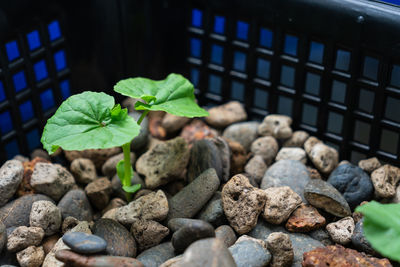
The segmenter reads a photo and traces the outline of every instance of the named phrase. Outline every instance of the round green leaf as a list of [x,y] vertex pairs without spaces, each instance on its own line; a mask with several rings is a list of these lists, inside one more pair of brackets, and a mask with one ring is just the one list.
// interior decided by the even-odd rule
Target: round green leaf
[[114,87],[114,90],[119,93],[126,96],[143,99],[147,103],[137,102],[134,106],[138,110],[164,111],[177,116],[196,117],[209,116],[208,112],[198,106],[195,101],[194,88],[192,84],[185,78],[181,75],[172,73],[165,80],[155,81],[150,79],[138,77],[139,78],[131,78],[119,81]]
[[383,255],[387,257],[400,262],[400,204],[381,204],[375,201],[371,201],[370,203],[357,207],[356,211],[361,212],[364,216],[363,228],[366,239],[371,243],[372,247]]
[[127,109],[121,109],[120,105],[116,105],[113,97],[104,93],[100,93],[87,91],[80,94],[74,95],[64,101],[53,116],[48,120],[43,132],[41,140],[44,147],[49,153],[53,153],[60,147],[66,150],[105,149],[120,146],[131,141],[135,137],[139,134],[140,127],[127,113]]

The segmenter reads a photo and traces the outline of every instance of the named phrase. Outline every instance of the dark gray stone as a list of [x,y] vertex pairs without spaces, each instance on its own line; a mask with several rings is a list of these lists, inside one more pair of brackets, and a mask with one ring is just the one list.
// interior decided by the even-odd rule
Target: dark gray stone
[[271,255],[269,251],[258,242],[257,241],[248,239],[249,240],[244,240],[236,243],[232,246],[229,249],[236,263],[237,267],[246,267],[250,266],[255,267],[262,267],[267,266],[271,259]]
[[8,203],[4,206],[0,208],[0,221],[2,221],[6,227],[6,228],[14,226],[14,227],[23,226],[29,226],[29,219],[32,206],[33,202],[41,200],[46,200],[50,201],[54,203],[54,201],[48,197],[44,195],[38,194],[32,195],[26,195],[19,198]]
[[16,253],[15,252],[11,252],[6,249],[4,249],[0,254],[0,266],[3,267],[7,266],[12,267],[20,266],[18,262],[16,257]]
[[209,169],[205,171],[192,182],[185,187],[178,193],[169,200],[169,211],[167,220],[174,218],[191,218],[196,215],[212,196],[216,191],[220,185],[220,181],[214,169]]
[[369,201],[373,196],[374,188],[371,180],[368,174],[361,169],[357,166],[350,164],[344,164],[339,166],[331,173],[327,182],[333,185],[343,196],[348,203],[351,209],[353,209],[358,206],[361,202],[365,201]]
[[169,259],[174,257],[175,255],[176,257],[174,248],[171,243],[172,242],[166,242],[151,248],[144,251],[135,258],[144,264],[143,265],[146,267],[157,267]]
[[5,225],[0,221],[0,252],[1,252],[5,245],[7,241],[7,234]]
[[202,173],[206,170],[210,168],[214,168],[216,172],[218,177],[222,180],[222,170],[223,172],[221,156],[217,147],[214,142],[208,139],[201,139],[203,140],[198,140],[193,143],[190,154],[190,158],[188,166],[188,171],[187,173],[188,181],[191,182],[195,179]]
[[133,237],[127,229],[119,223],[111,219],[100,219],[96,221],[92,229],[93,234],[97,235],[103,238],[107,243],[106,254],[114,256],[135,257],[137,250],[137,246],[135,241]]
[[269,167],[264,176],[261,182],[260,189],[266,189],[272,187],[288,186],[294,191],[302,197],[303,202],[306,202],[304,195],[304,189],[307,184],[310,180],[309,173],[305,165],[298,161],[294,160],[280,160]]
[[219,150],[220,158],[221,156],[222,170],[222,181],[226,182],[231,178],[230,174],[231,156],[231,151],[230,147],[228,143],[224,138],[220,137],[217,137],[213,139],[212,140]]
[[[120,180],[118,176],[116,175],[114,175],[111,181],[113,191],[113,195],[124,200],[126,200],[126,194],[124,190],[122,189],[122,185]],[[136,184],[141,184],[141,189],[147,188],[145,187],[145,183],[144,181],[137,172],[134,172],[134,174],[131,180],[131,184],[133,185]]]
[[98,236],[85,233],[81,232],[67,232],[62,238],[63,242],[67,245],[74,251],[78,253],[85,254],[91,254],[101,252],[105,250],[107,246],[107,245],[106,241],[102,238]]
[[81,221],[89,221],[89,222],[93,220],[93,215],[92,208],[88,199],[84,191],[80,189],[74,189],[76,190],[71,190],[65,194],[58,204],[58,208],[60,209],[63,219],[70,216],[75,218]]
[[217,191],[214,195],[203,208],[199,213],[197,216],[198,219],[209,222],[211,224],[215,227],[217,227],[228,222],[226,218],[223,210],[221,196],[221,192]]
[[204,221],[200,220],[180,218],[171,219],[168,223],[168,226],[174,233],[171,240],[173,246],[177,252],[183,252],[189,245],[198,240],[210,237],[215,237],[214,229],[212,225]]
[[363,219],[360,220],[360,221],[356,223],[355,227],[351,240],[352,243],[357,250],[365,252],[372,255],[377,255],[377,253],[372,247],[368,240],[365,237],[363,231]]
[[185,266],[198,267],[209,266],[228,267],[232,267],[236,266],[235,262],[230,252],[226,247],[224,243],[220,239],[214,238],[207,238],[205,239],[199,240],[190,245],[186,250],[182,258],[179,263],[179,266]]
[[250,151],[250,148],[252,143],[258,136],[257,130],[260,124],[259,122],[242,122],[240,123],[236,123],[229,126],[225,129],[223,133],[223,137],[232,140],[241,144],[246,150],[246,151]]
[[312,179],[307,185],[304,190],[304,195],[308,202],[315,207],[323,209],[327,212],[334,215],[339,217],[343,217],[351,215],[351,211],[349,205],[339,191],[330,184],[320,179]]

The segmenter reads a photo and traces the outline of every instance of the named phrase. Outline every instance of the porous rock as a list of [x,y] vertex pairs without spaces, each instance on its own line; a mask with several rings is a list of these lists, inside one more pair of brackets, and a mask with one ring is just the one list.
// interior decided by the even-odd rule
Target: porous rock
[[116,217],[119,222],[126,225],[131,224],[137,219],[140,218],[148,220],[153,220],[160,221],[166,218],[169,210],[168,202],[165,193],[161,190],[156,191],[143,196],[131,202],[127,205],[116,209]]
[[272,136],[278,139],[286,139],[291,137],[293,132],[292,131],[291,127],[292,119],[289,117],[285,115],[279,115],[273,114],[265,117],[262,123],[259,125],[258,130],[259,135],[266,136]]
[[155,246],[159,244],[169,233],[169,229],[161,224],[155,221],[151,220],[137,219],[132,224],[130,231],[134,237],[137,243],[140,250],[144,250]]
[[343,247],[344,246],[336,245],[335,246],[331,246],[320,248],[315,249],[304,254],[303,259],[302,266],[312,267],[323,266],[348,266],[361,267],[365,266],[384,267],[388,267],[392,266],[388,259],[380,259],[368,256],[355,250]]
[[294,254],[292,244],[289,235],[281,232],[274,232],[269,235],[266,241],[268,250],[272,253],[272,261],[270,264],[271,267],[287,267],[291,266],[294,258]]
[[16,228],[15,228],[8,237],[7,244],[7,250],[13,252],[17,252],[22,250],[30,246],[36,246],[40,244],[44,236],[44,232],[42,228],[38,227],[32,227],[20,226]]
[[208,110],[209,116],[204,119],[210,125],[217,128],[224,128],[233,123],[243,121],[247,119],[247,115],[245,110],[243,106],[240,102],[236,101],[232,101],[225,104],[212,108]]
[[110,196],[112,192],[112,187],[111,183],[108,178],[103,177],[96,180],[88,184],[85,188],[85,192],[89,199],[92,204],[99,210],[101,210],[106,207],[110,200]]
[[30,246],[25,249],[21,251],[16,254],[18,262],[19,263],[21,267],[39,267],[42,265],[45,256],[44,251],[42,246],[37,247],[33,246]]
[[267,196],[263,213],[263,217],[267,222],[275,224],[280,224],[288,219],[290,215],[302,202],[301,197],[288,186],[281,187],[272,187],[264,190]]
[[97,178],[96,168],[94,164],[90,159],[84,158],[77,158],[72,161],[70,167],[71,172],[74,176],[76,180],[78,183],[87,184],[93,181]]
[[190,154],[190,151],[186,142],[183,138],[177,137],[173,139],[156,145],[141,156],[136,163],[136,168],[137,172],[145,176],[145,183],[147,188],[153,189],[172,181],[180,178],[188,163]]
[[334,169],[336,168],[338,164],[339,156],[338,151],[333,148],[324,144],[316,138],[311,137],[305,142],[304,146],[308,156],[316,168],[323,173],[328,174]]
[[351,242],[351,238],[353,234],[355,227],[354,221],[352,217],[347,217],[341,219],[341,220],[334,222],[331,223],[326,226],[326,229],[334,242],[344,245],[345,245]]
[[292,232],[309,232],[320,228],[324,226],[327,220],[319,213],[317,209],[310,205],[301,204],[290,216],[286,224],[286,229]]
[[9,160],[4,163],[0,169],[0,207],[6,204],[11,197],[13,196],[22,180],[23,176],[24,170],[23,164],[17,160]]
[[32,208],[30,214],[30,226],[41,227],[44,231],[46,236],[52,235],[58,232],[60,228],[62,220],[61,212],[57,206],[53,203],[49,201],[37,201],[32,204]]
[[394,166],[387,164],[372,172],[371,177],[372,182],[374,187],[376,196],[380,198],[391,198],[395,196],[396,190],[397,185],[400,179],[400,169]]
[[382,166],[378,159],[376,157],[372,157],[367,159],[361,160],[358,162],[358,166],[366,172],[368,173],[372,173],[375,170]]
[[270,136],[264,136],[266,137],[261,137],[256,139],[251,145],[251,152],[255,155],[260,155],[264,160],[267,165],[271,165],[270,164],[275,158],[277,154],[279,147],[277,142],[275,138]]
[[35,190],[37,192],[42,193],[48,196],[57,201],[67,192],[75,185],[75,180],[71,173],[66,170],[65,168],[58,164],[44,163],[37,163],[32,174],[31,181],[31,185]]
[[263,190],[253,187],[246,176],[239,174],[231,178],[225,185],[222,190],[222,203],[225,214],[230,224],[240,235],[248,232],[257,224],[257,220],[264,207],[267,195]]

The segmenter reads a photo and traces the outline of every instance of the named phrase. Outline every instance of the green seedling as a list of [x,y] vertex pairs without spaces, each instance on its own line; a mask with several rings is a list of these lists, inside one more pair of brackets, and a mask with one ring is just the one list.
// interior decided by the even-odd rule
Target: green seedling
[[356,211],[362,213],[364,216],[363,228],[365,237],[369,241],[373,248],[384,256],[400,263],[400,204],[381,204],[375,201],[371,201],[371,202],[356,208]]
[[122,109],[120,105],[116,104],[113,97],[104,93],[86,91],[72,96],[63,102],[54,115],[48,120],[43,132],[41,140],[44,148],[51,154],[60,148],[67,150],[105,149],[115,147],[122,147],[124,158],[116,166],[117,173],[129,202],[131,194],[140,189],[140,184],[131,185],[131,179],[133,175],[133,169],[130,162],[130,150],[132,140],[139,134],[141,123],[149,111],[164,111],[178,116],[193,117],[208,116],[208,112],[198,106],[195,101],[194,88],[190,82],[179,74],[171,74],[164,80],[156,81],[144,78],[131,78],[119,81],[114,87],[114,91],[126,96],[143,100],[136,102],[135,109],[143,111],[137,122],[129,116],[126,108]]

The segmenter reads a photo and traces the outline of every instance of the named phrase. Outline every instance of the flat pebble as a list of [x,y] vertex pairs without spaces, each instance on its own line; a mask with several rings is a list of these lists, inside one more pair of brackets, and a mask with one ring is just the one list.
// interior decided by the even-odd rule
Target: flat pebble
[[101,252],[105,250],[107,246],[107,245],[106,241],[102,238],[98,236],[85,233],[81,232],[69,232],[65,234],[64,233],[63,239],[62,237],[63,242],[67,245],[74,251],[78,253],[85,254],[91,254]]

